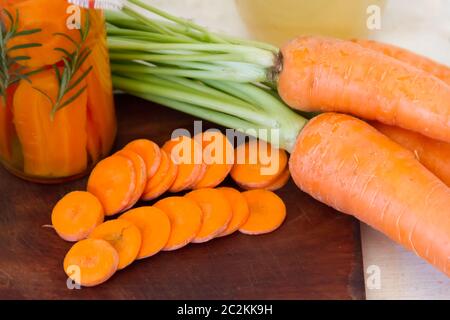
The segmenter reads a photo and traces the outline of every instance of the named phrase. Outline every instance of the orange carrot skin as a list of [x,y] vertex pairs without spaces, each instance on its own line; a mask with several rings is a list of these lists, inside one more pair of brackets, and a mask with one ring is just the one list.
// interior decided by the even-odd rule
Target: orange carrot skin
[[320,201],[340,211],[354,216],[382,232],[405,247],[411,250],[450,276],[450,222],[448,211],[450,204],[450,189],[416,160],[414,154],[391,140],[363,121],[342,114],[324,113],[312,119],[300,133],[290,159],[290,170],[293,178],[298,187]]
[[433,173],[447,185],[450,187],[450,167],[448,163],[450,159],[450,144],[445,142],[434,140],[417,133],[400,128],[386,125],[376,122],[372,122],[371,125],[397,143],[413,152],[418,160],[429,170]]
[[333,111],[352,114],[368,120],[374,120],[424,134],[434,139],[450,142],[450,86],[430,74],[384,54],[361,46],[350,41],[317,37],[300,37],[290,42],[282,49],[283,59],[283,69],[279,76],[278,91],[285,102],[293,108],[305,111]]
[[361,39],[352,40],[352,41],[366,48],[378,51],[384,54],[406,63],[413,66],[417,68],[425,71],[435,76],[450,85],[450,68],[442,64],[436,62],[424,56],[422,56],[408,50],[392,45],[378,42],[373,40]]
[[[378,122],[372,122],[371,125],[384,134],[402,146],[414,152],[419,161],[445,183],[450,187],[450,167],[446,164],[450,158],[450,144],[432,139],[417,133],[400,128],[383,124]],[[450,85],[450,67],[438,63],[426,57],[414,53],[408,50],[392,45],[378,42],[373,40],[359,39],[353,41],[362,46],[377,51],[425,71],[435,76]]]

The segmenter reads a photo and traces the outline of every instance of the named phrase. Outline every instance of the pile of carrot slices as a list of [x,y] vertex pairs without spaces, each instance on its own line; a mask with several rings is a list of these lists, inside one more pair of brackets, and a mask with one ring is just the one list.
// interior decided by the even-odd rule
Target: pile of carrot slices
[[153,142],[145,139],[135,140],[127,145],[120,151],[98,163],[92,172],[88,182],[87,190],[98,198],[104,207],[106,216],[114,215],[133,207],[139,200],[148,201],[156,199],[166,192],[174,193],[205,188],[214,188],[221,184],[231,172],[232,179],[244,190],[263,189],[274,191],[283,187],[291,177],[287,166],[288,156],[284,150],[271,147],[267,142],[252,140],[239,146],[235,150],[225,135],[218,131],[208,131],[192,137],[182,136],[167,141],[161,148]]
[[[52,225],[59,236],[66,241],[76,242],[68,252],[64,260],[64,270],[72,280],[85,287],[98,285],[106,281],[118,270],[123,269],[136,260],[150,257],[161,251],[171,251],[182,248],[190,243],[202,243],[240,231],[245,234],[254,235],[266,234],[280,227],[286,216],[286,205],[272,190],[280,188],[288,181],[287,155],[283,150],[266,148],[266,144],[251,140],[234,150],[227,138],[218,131],[203,133],[191,138],[185,136],[168,141],[161,148],[152,141],[143,139],[133,141],[118,152],[98,163],[88,180],[87,191],[75,191],[68,194],[57,203],[52,212]],[[161,199],[151,206],[133,208],[140,199],[146,201],[155,199],[167,192],[189,191],[183,195],[174,195]],[[242,192],[230,187],[218,187],[230,173],[233,179],[246,191]],[[266,155],[252,162],[253,152],[262,153],[263,146]],[[106,216],[120,214],[118,218],[104,222]]]
[[256,235],[269,233],[281,226],[286,216],[286,207],[282,200],[273,192],[261,189],[242,192],[229,187],[205,188],[192,191],[183,196],[171,196],[160,200],[153,205],[135,208],[125,212],[116,219],[104,222],[104,212],[99,200],[89,192],[79,191],[70,193],[60,200],[55,207],[52,214],[52,223],[56,231],[64,240],[76,242],[67,253],[64,260],[64,269],[67,275],[80,285],[88,287],[98,285],[106,281],[117,271],[125,268],[135,261],[153,256],[161,251],[171,251],[182,248],[190,243],[202,243],[240,231],[245,234]]

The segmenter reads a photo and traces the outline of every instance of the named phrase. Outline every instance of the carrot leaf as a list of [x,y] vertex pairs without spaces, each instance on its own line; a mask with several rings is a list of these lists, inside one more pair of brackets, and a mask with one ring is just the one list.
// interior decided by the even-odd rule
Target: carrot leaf
[[[153,102],[250,134],[279,145],[287,150],[292,150],[299,132],[307,121],[289,108],[277,97],[272,88],[271,76],[279,58],[279,49],[267,44],[225,36],[212,32],[188,20],[173,16],[156,8],[141,0],[129,0],[122,12],[107,12],[108,43],[110,54],[114,87],[120,90]],[[257,129],[279,129],[279,141],[272,141],[272,137]],[[156,15],[159,19],[153,19],[151,15]]]

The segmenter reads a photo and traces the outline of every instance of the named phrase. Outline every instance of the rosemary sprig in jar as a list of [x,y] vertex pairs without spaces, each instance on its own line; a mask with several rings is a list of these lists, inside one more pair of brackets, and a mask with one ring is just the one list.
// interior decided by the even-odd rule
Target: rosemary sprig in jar
[[[25,72],[27,68],[19,64],[22,61],[29,60],[30,56],[23,55],[13,56],[12,53],[17,50],[43,46],[39,43],[29,43],[8,47],[8,41],[14,38],[33,34],[43,31],[39,28],[23,30],[19,30],[19,12],[17,9],[15,19],[12,14],[6,9],[2,9],[0,23],[0,98],[3,99],[4,105],[6,105],[7,95],[7,89],[10,85],[22,80],[30,81],[29,76],[38,72],[42,70],[41,69]],[[3,16],[9,20],[10,27],[8,31],[5,21],[3,20]]]
[[[89,15],[87,15],[83,27],[79,29],[81,40],[78,42],[68,35],[63,33],[54,33],[54,35],[64,37],[70,41],[74,45],[75,49],[72,53],[63,48],[54,48],[54,50],[62,52],[65,56],[62,59],[63,65],[62,72],[57,64],[52,65],[58,82],[58,92],[55,100],[46,93],[39,89],[35,88],[37,90],[47,97],[48,100],[52,103],[51,118],[53,119],[57,111],[72,103],[74,101],[87,89],[87,85],[77,88],[92,70],[93,66],[89,66],[77,79],[75,76],[91,53],[91,49],[85,46],[90,29]],[[68,97],[66,96],[73,91],[75,92]]]

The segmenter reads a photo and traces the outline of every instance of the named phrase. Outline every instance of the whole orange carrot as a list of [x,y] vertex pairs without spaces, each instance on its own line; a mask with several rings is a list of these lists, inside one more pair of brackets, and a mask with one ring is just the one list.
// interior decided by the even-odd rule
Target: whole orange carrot
[[[443,142],[434,140],[414,132],[372,121],[371,125],[390,138],[404,147],[414,152],[419,161],[445,183],[450,187],[450,170],[447,164],[450,158],[450,144]],[[405,49],[392,45],[371,40],[362,39],[352,40],[362,46],[382,53],[429,73],[435,76],[450,85],[450,68],[444,65]]]
[[[378,122],[372,122],[371,125],[390,138],[404,147],[414,152],[418,160],[445,183],[450,187],[450,170],[447,164],[450,158],[450,144],[443,142],[434,140],[420,134],[400,128],[383,124]],[[438,63],[428,58],[414,53],[408,50],[392,45],[378,42],[372,40],[358,39],[353,41],[364,47],[375,50],[420,69],[433,75],[450,85],[450,68],[444,65]]]
[[413,152],[418,160],[428,169],[450,187],[450,167],[448,163],[450,159],[450,144],[445,142],[434,140],[417,133],[400,128],[392,126],[385,125],[374,121],[371,125],[397,143]]
[[377,51],[413,66],[417,68],[425,71],[435,76],[450,85],[450,67],[444,65],[436,62],[426,57],[417,54],[408,50],[392,45],[371,40],[362,39],[352,40],[352,41],[364,47]]
[[374,120],[387,124],[418,132],[435,139],[450,142],[450,86],[441,80],[423,71],[384,54],[361,46],[353,42],[328,38],[314,37],[301,37],[292,41],[282,48],[283,64],[278,83],[278,91],[285,102],[293,108],[305,111],[332,111],[348,113],[365,119]]
[[300,134],[290,159],[290,171],[295,182],[301,189],[320,201],[340,211],[354,216],[382,232],[436,266],[450,276],[450,221],[448,211],[450,200],[450,189],[417,161],[413,153],[397,144],[362,121],[346,115],[326,113],[316,117],[307,124]]
[[[57,112],[53,120],[51,116],[52,104],[48,97],[56,97],[58,90],[58,82],[53,70],[49,69],[32,76],[28,80],[21,80],[15,92],[12,109],[15,127],[22,149],[24,160],[24,170],[27,175],[39,177],[65,177],[72,176],[82,173],[88,167],[87,142],[87,132],[79,129],[87,126],[87,96],[85,91],[68,105]],[[84,86],[86,82],[82,81],[80,86]]]

